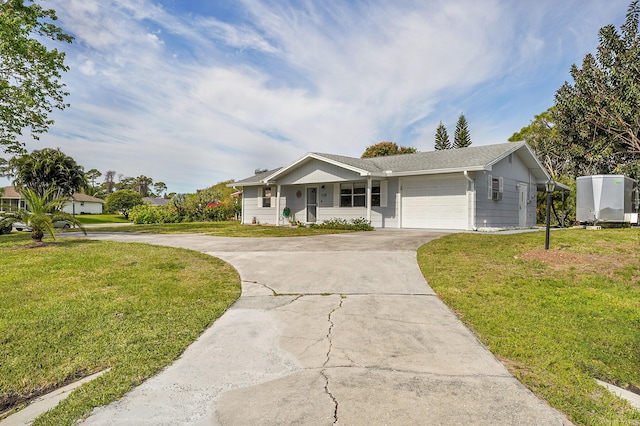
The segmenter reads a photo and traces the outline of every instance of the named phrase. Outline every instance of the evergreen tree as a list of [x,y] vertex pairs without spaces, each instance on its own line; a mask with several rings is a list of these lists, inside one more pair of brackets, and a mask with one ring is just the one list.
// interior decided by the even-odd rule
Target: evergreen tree
[[565,82],[555,95],[555,121],[559,138],[567,145],[563,152],[577,165],[575,174],[594,174],[623,173],[637,178],[640,174],[640,72],[640,2],[636,0],[630,4],[625,22],[618,31],[613,24],[599,29],[599,44],[595,53],[586,55],[580,68],[574,64],[570,71],[573,83]]
[[447,131],[445,127],[441,121],[437,128],[435,135],[435,149],[440,150],[451,149],[451,145]]
[[467,125],[467,121],[463,113],[459,117],[456,127],[454,138],[453,148],[462,148],[470,146],[472,142],[470,136]]

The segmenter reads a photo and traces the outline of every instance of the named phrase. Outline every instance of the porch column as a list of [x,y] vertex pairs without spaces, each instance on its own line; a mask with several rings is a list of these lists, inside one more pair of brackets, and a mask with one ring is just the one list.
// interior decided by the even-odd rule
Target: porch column
[[371,220],[371,212],[372,190],[372,179],[370,176],[367,180],[366,199],[367,212],[367,216],[366,218],[369,223]]
[[245,224],[247,223],[245,220],[245,211],[246,213],[245,204],[245,195],[244,193],[245,189],[243,186],[242,191],[241,210],[241,224]]
[[280,226],[280,205],[281,189],[281,185],[277,185],[276,207],[276,226]]
[[468,222],[467,229],[475,231],[476,229],[476,200],[475,181],[469,176],[468,171],[464,171],[463,174],[467,181],[467,192],[466,190],[467,198],[467,206]]

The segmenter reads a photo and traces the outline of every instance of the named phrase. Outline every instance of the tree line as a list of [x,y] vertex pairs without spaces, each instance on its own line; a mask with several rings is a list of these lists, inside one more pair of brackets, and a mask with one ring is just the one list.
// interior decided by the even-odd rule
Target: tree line
[[465,115],[460,113],[456,126],[454,134],[454,141],[450,142],[447,130],[441,120],[435,132],[435,143],[434,145],[436,150],[442,150],[460,148],[468,147],[472,144],[469,130],[468,129],[468,124]]
[[117,181],[115,180],[116,172],[112,170],[105,172],[103,182],[97,180],[104,175],[95,168],[85,172],[84,167],[80,165],[71,157],[65,154],[59,149],[46,148],[41,150],[35,150],[29,154],[16,154],[9,160],[0,162],[0,176],[9,177],[17,188],[31,188],[42,197],[49,189],[56,188],[51,195],[55,198],[69,197],[76,193],[80,192],[103,199],[113,192],[121,190],[130,190],[136,192],[142,197],[167,197],[167,185],[163,182],[155,182],[152,178],[142,175],[134,178],[120,174]]
[[[454,142],[451,143],[445,126],[441,121],[436,130],[435,137],[435,149],[439,150],[461,148],[467,147],[472,144],[467,121],[465,115],[461,114],[458,119],[454,135]],[[367,147],[360,158],[371,158],[375,157],[415,153],[419,151],[413,147],[399,146],[394,142],[384,141]],[[256,173],[262,170],[256,169]]]
[[584,57],[581,68],[574,64],[570,67],[571,82],[566,82],[555,92],[554,105],[534,117],[530,124],[511,136],[510,141],[527,141],[554,179],[564,181],[571,181],[577,176],[597,174],[623,174],[638,180],[640,176],[640,44],[639,21],[640,12],[639,1],[635,0],[629,6],[625,21],[618,31],[614,25],[607,25],[599,30],[599,42],[595,54],[588,54]]

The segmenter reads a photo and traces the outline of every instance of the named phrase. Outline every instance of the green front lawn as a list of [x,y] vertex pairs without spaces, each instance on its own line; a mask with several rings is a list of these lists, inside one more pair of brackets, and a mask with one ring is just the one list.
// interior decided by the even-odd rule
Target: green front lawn
[[78,214],[74,216],[83,224],[97,224],[120,223],[131,223],[125,217],[120,214]]
[[66,238],[42,247],[31,247],[29,233],[14,233],[0,236],[0,381],[0,412],[27,399],[79,378],[111,367],[110,371],[74,392],[52,411],[39,418],[35,424],[71,425],[91,412],[93,408],[113,401],[172,362],[240,296],[240,278],[231,266],[213,257],[186,250],[137,244],[92,241]]
[[129,232],[162,234],[181,233],[203,233],[214,236],[237,237],[290,237],[340,233],[353,231],[344,230],[326,229],[322,227],[307,228],[305,227],[278,227],[270,225],[243,225],[236,221],[221,221],[217,222],[197,222],[162,224],[134,225],[123,227],[108,227],[90,228],[90,232]]
[[535,393],[566,414],[574,423],[587,425],[640,424],[640,413],[596,384],[595,378],[638,392],[640,385],[640,229],[619,229],[598,231],[570,230],[551,232],[551,250],[544,251],[544,233],[503,235],[455,234],[426,244],[418,251],[418,262],[429,284],[491,351],[503,361],[514,375]]

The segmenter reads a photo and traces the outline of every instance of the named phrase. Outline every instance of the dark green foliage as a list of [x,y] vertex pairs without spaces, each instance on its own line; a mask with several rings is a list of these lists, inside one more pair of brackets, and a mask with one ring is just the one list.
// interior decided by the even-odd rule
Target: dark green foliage
[[361,157],[362,158],[372,158],[376,157],[403,154],[407,154],[416,153],[418,149],[411,147],[407,147],[399,146],[394,142],[380,142],[380,143],[367,147]]
[[77,164],[73,158],[66,155],[59,149],[46,148],[41,150],[35,150],[30,154],[15,157],[10,160],[8,173],[14,180],[14,184],[19,188],[30,188],[40,197],[49,192],[53,198],[65,198],[70,196],[86,186],[86,181],[83,167]]
[[131,190],[120,190],[108,195],[105,201],[105,209],[109,212],[118,212],[128,219],[130,211],[136,206],[143,204],[142,198],[139,193]]
[[181,222],[181,219],[175,208],[172,209],[168,206],[153,206],[149,204],[141,204],[133,207],[129,213],[129,217],[134,224],[175,223]]
[[613,25],[607,25],[599,30],[599,44],[595,55],[587,54],[580,69],[574,64],[570,71],[573,83],[566,82],[557,92],[555,97],[556,123],[559,135],[564,144],[563,151],[571,157],[575,165],[575,174],[623,173],[636,178],[640,164],[640,66],[640,35],[638,29],[640,10],[637,0],[630,4],[626,20],[619,33]]
[[467,120],[463,114],[461,114],[458,120],[455,131],[454,136],[453,148],[462,148],[470,146],[472,142],[471,141],[470,134],[468,128]]
[[447,131],[445,127],[441,121],[437,128],[435,135],[435,150],[441,150],[450,149],[451,145]]
[[559,135],[555,123],[555,107],[551,107],[547,111],[535,116],[533,121],[527,126],[522,128],[519,132],[514,133],[508,140],[512,142],[517,142],[524,141],[530,146],[552,177],[556,178],[561,175],[573,175],[575,167],[571,159],[564,148],[564,143],[562,139]]
[[338,218],[333,218],[325,221],[321,224],[312,224],[309,226],[313,228],[318,227],[328,229],[347,230],[360,231],[373,231],[375,228],[364,218],[358,218],[349,220]]
[[38,135],[46,132],[53,121],[47,117],[54,108],[62,110],[69,105],[64,102],[64,97],[69,94],[64,90],[65,85],[60,81],[61,73],[69,69],[64,63],[65,54],[55,48],[49,49],[39,40],[46,39],[65,42],[70,42],[74,39],[52,23],[57,19],[55,11],[43,9],[39,4],[26,0],[0,0],[0,142],[5,152],[18,153],[24,152],[24,143],[18,140],[24,129],[28,129],[34,139],[38,139]]
[[236,190],[226,185],[234,181],[224,181],[203,190],[199,190],[194,194],[178,194],[173,197],[170,204],[162,206],[139,205],[131,213],[131,219],[137,224],[168,223],[212,221],[223,221],[235,219],[241,212],[241,204],[231,197]]
[[213,221],[225,221],[234,219],[240,212],[242,205],[234,203],[230,204],[220,203],[208,203],[203,206],[192,208],[178,208],[174,203],[164,206],[154,206],[147,204],[136,205],[131,211],[129,216],[133,223],[138,224],[171,223]]

